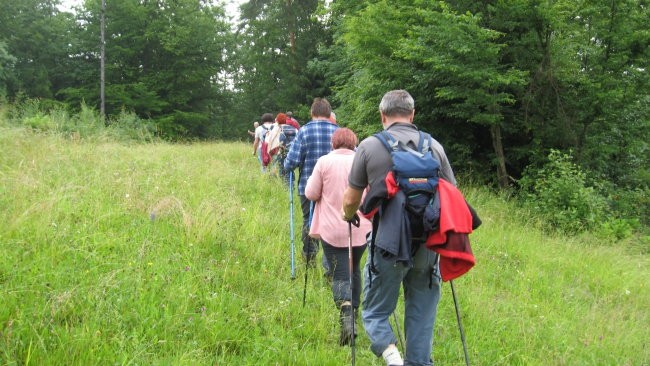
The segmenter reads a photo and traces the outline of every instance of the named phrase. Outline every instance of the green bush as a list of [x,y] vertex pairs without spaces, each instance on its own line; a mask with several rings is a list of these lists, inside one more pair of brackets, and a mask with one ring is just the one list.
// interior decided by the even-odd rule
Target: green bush
[[39,114],[37,115],[26,117],[22,119],[22,125],[29,128],[36,130],[43,131],[49,131],[56,130],[56,126],[53,122],[49,116]]
[[557,150],[551,150],[547,163],[538,169],[528,167],[520,181],[521,190],[524,203],[540,215],[550,228],[554,228],[566,233],[576,233],[595,228],[608,221],[608,208],[606,198],[593,187],[586,185],[586,175],[577,165],[572,162],[572,157]]
[[607,238],[624,239],[632,236],[635,230],[640,227],[639,220],[635,219],[611,219],[604,222],[600,225],[596,231],[596,235],[602,238]]
[[102,133],[105,128],[103,120],[98,112],[84,103],[82,103],[79,112],[73,115],[68,119],[63,127],[62,132],[69,134],[73,134],[77,133],[81,138],[86,138],[92,136],[96,136]]
[[77,112],[71,114],[66,105],[58,102],[42,99],[22,99],[11,105],[2,106],[2,123],[8,126],[24,127],[39,132],[57,133],[69,138],[78,139],[128,141],[151,142],[157,138],[156,128],[152,121],[140,119],[134,112],[122,111],[117,116],[110,116],[107,125],[99,112],[83,103]]
[[156,129],[154,124],[149,120],[142,120],[133,112],[129,112],[122,110],[120,114],[111,119],[108,128],[116,139],[121,140],[127,140],[145,142],[150,142],[156,139]]
[[650,229],[650,187],[639,187],[624,189],[619,189],[610,195],[610,200],[613,210],[617,213],[617,217],[625,218],[631,220],[635,220],[647,229],[646,230]]

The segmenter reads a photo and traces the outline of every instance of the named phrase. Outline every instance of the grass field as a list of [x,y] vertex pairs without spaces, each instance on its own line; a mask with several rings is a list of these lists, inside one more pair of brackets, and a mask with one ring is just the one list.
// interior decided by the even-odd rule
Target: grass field
[[[260,174],[250,146],[243,143],[149,144],[126,144],[80,140],[37,134],[21,129],[0,127],[0,365],[349,365],[351,349],[338,347],[338,314],[320,267],[309,271],[306,306],[302,306],[305,267],[297,260],[297,280],[290,280],[289,194],[280,181]],[[480,214],[484,225],[471,236],[477,267],[455,282],[472,365],[650,365],[650,274],[648,253],[630,244],[603,241],[588,235],[573,238],[543,235],[534,219],[511,203],[480,187],[464,187],[460,187]],[[465,365],[449,286],[445,284],[436,327],[433,356],[437,365]],[[369,350],[369,340],[362,331],[357,343],[357,365],[383,365]]]

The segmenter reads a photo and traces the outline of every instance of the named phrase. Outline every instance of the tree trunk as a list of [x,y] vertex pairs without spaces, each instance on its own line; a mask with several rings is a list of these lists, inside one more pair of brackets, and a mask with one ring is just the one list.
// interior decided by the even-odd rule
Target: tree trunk
[[490,128],[490,132],[491,134],[493,147],[497,158],[497,175],[498,181],[500,188],[507,188],[509,184],[508,174],[507,173],[505,163],[505,156],[503,150],[502,139],[501,134],[501,130],[499,125],[494,124]]
[[286,1],[288,13],[290,14],[289,22],[288,23],[289,31],[290,43],[290,47],[292,55],[295,55],[296,50],[295,49],[296,45],[295,40],[295,20],[293,16],[293,12],[291,8],[292,4],[292,0],[288,0]]

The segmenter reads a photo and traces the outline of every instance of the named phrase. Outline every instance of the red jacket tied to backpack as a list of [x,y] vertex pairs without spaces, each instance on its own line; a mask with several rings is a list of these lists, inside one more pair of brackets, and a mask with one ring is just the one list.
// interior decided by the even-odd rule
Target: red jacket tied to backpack
[[473,218],[468,206],[462,194],[457,188],[441,178],[438,185],[438,193],[440,201],[440,218],[438,230],[430,233],[425,243],[426,247],[440,254],[440,270],[443,281],[453,280],[469,271],[475,264],[475,259],[472,252],[468,236],[472,231]]

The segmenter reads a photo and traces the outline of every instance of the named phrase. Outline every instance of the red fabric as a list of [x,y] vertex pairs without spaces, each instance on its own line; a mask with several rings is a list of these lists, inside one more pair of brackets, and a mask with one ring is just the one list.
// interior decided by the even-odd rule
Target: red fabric
[[300,126],[298,122],[292,117],[290,117],[286,119],[286,124],[289,125],[290,125],[297,129],[300,129]]
[[399,190],[399,186],[395,180],[394,175],[392,171],[389,171],[386,176],[385,178],[385,182],[387,191],[387,198],[390,199],[396,195]]
[[469,271],[475,264],[475,260],[471,248],[468,234],[461,234],[453,232],[447,232],[447,241],[445,245],[437,246],[433,249],[440,255],[440,270],[443,281],[449,281],[461,276]]
[[266,141],[262,141],[261,149],[262,161],[264,167],[268,166],[270,163],[272,159],[271,155],[269,154],[267,150],[268,150]]
[[440,200],[440,221],[439,230],[430,234],[425,243],[426,247],[440,254],[440,270],[443,281],[451,280],[462,275],[471,269],[476,263],[470,245],[468,236],[472,231],[472,217],[466,202],[462,194],[457,188],[441,178],[438,185],[438,192]]
[[372,220],[375,214],[379,211],[379,207],[375,207],[375,208],[370,211],[371,212],[366,213],[362,213],[362,214],[366,219],[371,220]]

